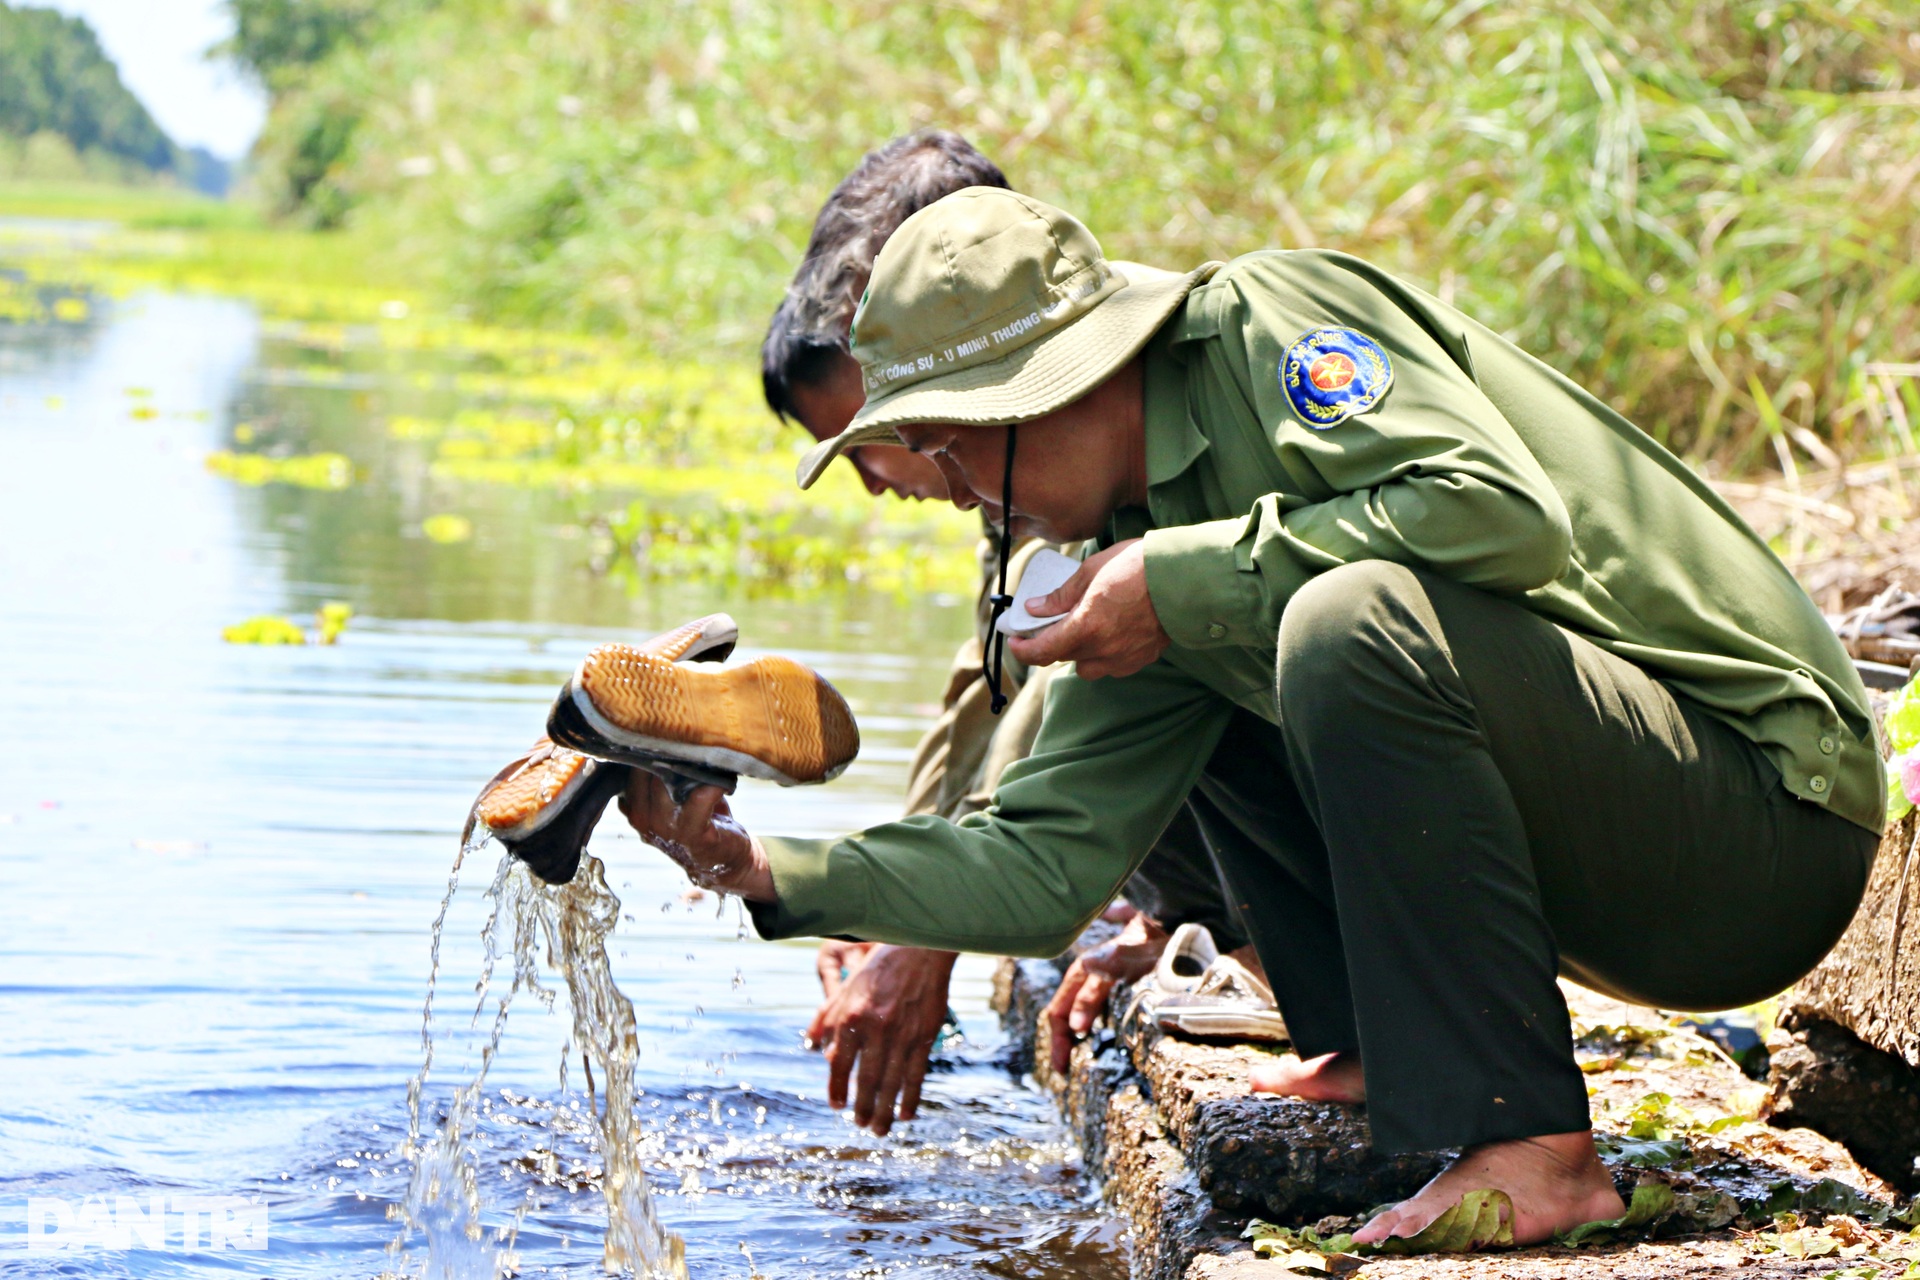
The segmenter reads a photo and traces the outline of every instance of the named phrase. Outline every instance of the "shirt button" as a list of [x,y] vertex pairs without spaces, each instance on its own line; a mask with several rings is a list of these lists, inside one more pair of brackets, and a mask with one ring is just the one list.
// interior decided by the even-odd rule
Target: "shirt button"
[[1834,739],[1830,736],[1823,736],[1819,741],[1819,747],[1822,752],[1826,754],[1833,754],[1836,749],[1836,744]]
[[1815,775],[1809,781],[1809,785],[1812,791],[1817,794],[1822,794],[1827,790],[1828,784],[1827,779],[1822,776]]
[[1216,622],[1209,625],[1207,629],[1207,633],[1210,638],[1217,640],[1224,638],[1227,634],[1227,626]]

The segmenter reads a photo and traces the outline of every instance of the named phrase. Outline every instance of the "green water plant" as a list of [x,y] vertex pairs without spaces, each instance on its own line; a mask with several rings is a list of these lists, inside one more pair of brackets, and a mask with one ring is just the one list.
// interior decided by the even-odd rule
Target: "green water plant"
[[452,513],[442,513],[428,517],[421,522],[420,529],[422,535],[434,543],[448,545],[466,542],[472,538],[474,530],[471,520],[464,516]]
[[353,613],[351,606],[343,602],[326,602],[316,612],[314,630],[310,633],[284,616],[264,615],[253,617],[222,629],[222,641],[231,644],[274,646],[315,644],[320,645],[334,645],[346,630]]
[[[333,452],[286,456],[221,450],[209,455],[205,463],[208,470],[243,485],[254,486],[281,484],[315,490],[337,490],[346,488],[353,482],[354,470],[351,461],[343,455]],[[151,416],[151,408],[143,406],[132,411],[137,415],[144,409]]]
[[222,629],[222,640],[230,644],[275,646],[284,645],[303,645],[308,641],[305,631],[290,620],[282,616],[260,615]]

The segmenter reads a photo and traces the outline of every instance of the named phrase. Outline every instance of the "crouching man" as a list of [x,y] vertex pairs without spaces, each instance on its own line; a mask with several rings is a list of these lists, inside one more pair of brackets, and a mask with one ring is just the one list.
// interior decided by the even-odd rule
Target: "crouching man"
[[1055,208],[1008,191],[968,189],[921,210],[887,241],[853,328],[867,399],[851,425],[802,463],[803,486],[846,447],[899,439],[937,464],[957,502],[978,504],[1004,533],[1104,545],[1048,603],[1064,620],[1011,648],[1025,663],[1075,662],[1051,687],[1032,756],[1006,770],[990,808],[957,822],[918,816],[831,841],[760,839],[738,827],[713,788],[678,808],[646,774],[623,801],[631,823],[704,883],[743,895],[763,936],[845,935],[940,948],[1051,956],[1103,907],[1193,790],[1230,834],[1222,860],[1300,1055],[1258,1084],[1303,1097],[1366,1103],[1375,1143],[1387,1151],[1464,1148],[1457,1164],[1359,1233],[1363,1242],[1415,1233],[1470,1189],[1506,1190],[1521,1243],[1624,1210],[1595,1154],[1557,973],[1630,1001],[1679,1009],[1739,1006],[1786,987],[1828,950],[1858,905],[1882,820],[1883,780],[1863,687],[1815,607],[1769,550],[1679,461],[1595,398],[1457,311],[1356,259],[1322,251],[1262,252],[1181,274],[1107,263],[1087,228]]

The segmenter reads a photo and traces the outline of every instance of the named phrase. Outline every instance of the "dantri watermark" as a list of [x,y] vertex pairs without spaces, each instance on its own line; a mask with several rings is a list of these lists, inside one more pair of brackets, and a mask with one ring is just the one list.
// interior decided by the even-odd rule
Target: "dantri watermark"
[[143,1250],[187,1253],[267,1250],[269,1233],[268,1206],[264,1198],[235,1195],[112,1196],[96,1195],[78,1199],[30,1196],[26,1208],[26,1248],[29,1253],[54,1253],[90,1250]]

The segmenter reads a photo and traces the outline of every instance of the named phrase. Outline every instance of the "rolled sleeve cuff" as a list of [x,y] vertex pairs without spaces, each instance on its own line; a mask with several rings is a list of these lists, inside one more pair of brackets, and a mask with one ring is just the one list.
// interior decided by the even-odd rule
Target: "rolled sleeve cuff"
[[1249,564],[1243,567],[1240,545],[1246,534],[1246,520],[1237,518],[1152,530],[1144,535],[1143,552],[1149,594],[1160,623],[1175,644],[1192,650],[1231,646],[1272,645],[1273,639],[1264,621],[1264,592],[1260,574]]
[[773,903],[746,903],[748,912],[760,937],[766,940],[837,935],[866,917],[865,881],[845,863],[855,856],[838,841],[762,837],[761,843],[767,854],[777,897]]

